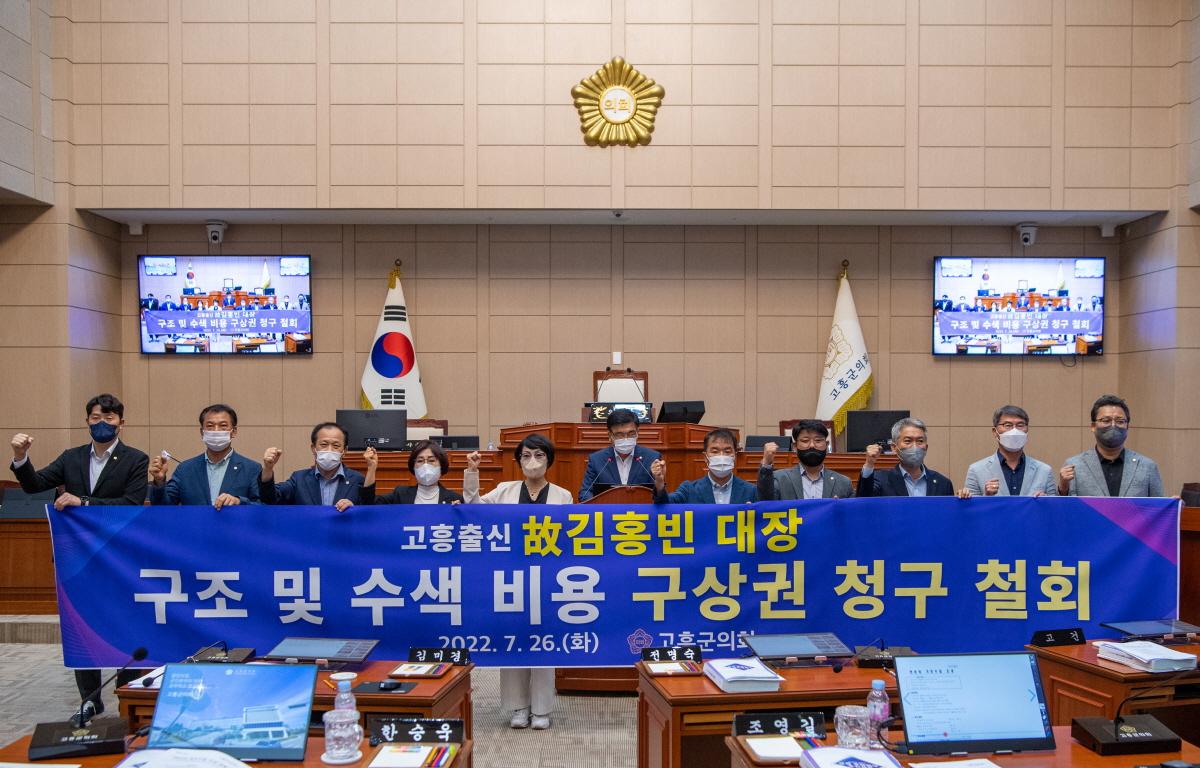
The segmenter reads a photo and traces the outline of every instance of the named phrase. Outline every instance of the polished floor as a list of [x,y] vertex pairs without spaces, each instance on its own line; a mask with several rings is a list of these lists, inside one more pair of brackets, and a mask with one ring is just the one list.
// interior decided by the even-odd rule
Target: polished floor
[[[513,730],[508,727],[508,715],[499,710],[499,672],[479,668],[472,674],[475,722],[476,768],[632,768],[636,761],[635,697],[559,696],[552,727],[549,731]],[[60,646],[52,644],[0,643],[0,743],[7,743],[31,731],[37,721],[66,719],[78,701],[73,674],[62,666]],[[109,711],[116,711],[115,697],[109,691],[104,698]]]

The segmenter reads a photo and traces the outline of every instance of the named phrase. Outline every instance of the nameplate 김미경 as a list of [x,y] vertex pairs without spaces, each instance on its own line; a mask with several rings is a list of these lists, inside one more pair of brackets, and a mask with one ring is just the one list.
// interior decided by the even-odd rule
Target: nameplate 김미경
[[408,661],[425,663],[438,662],[447,662],[459,666],[470,663],[470,653],[468,649],[458,648],[410,647]]

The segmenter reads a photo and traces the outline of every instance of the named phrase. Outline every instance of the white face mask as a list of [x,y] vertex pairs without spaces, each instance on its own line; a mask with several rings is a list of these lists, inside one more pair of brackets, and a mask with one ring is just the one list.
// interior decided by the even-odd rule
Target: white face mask
[[416,478],[419,485],[424,486],[432,486],[438,483],[441,475],[441,468],[439,464],[420,464],[415,467],[414,472]]
[[231,444],[232,434],[230,431],[202,431],[202,439],[207,448],[212,451],[217,452],[225,450]]
[[529,479],[535,480],[543,477],[547,469],[545,460],[533,459],[522,461],[522,467],[524,475]]
[[728,477],[732,473],[735,461],[734,456],[720,455],[709,456],[707,460],[710,473],[714,476],[720,478]]
[[335,451],[317,451],[316,456],[316,465],[322,470],[328,472],[337,468],[342,460],[342,453]]
[[998,439],[1001,446],[1005,449],[1011,451],[1018,451],[1023,449],[1027,440],[1027,433],[1021,431],[1015,428],[999,434]]
[[637,443],[637,436],[632,437],[618,438],[613,440],[614,447],[617,453],[621,455],[630,455],[634,450]]

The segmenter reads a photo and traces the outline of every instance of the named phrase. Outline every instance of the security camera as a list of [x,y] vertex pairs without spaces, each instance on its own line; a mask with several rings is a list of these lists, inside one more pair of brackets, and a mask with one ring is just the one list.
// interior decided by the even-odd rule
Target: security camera
[[1021,245],[1026,247],[1033,246],[1036,241],[1038,226],[1034,223],[1027,222],[1018,224],[1016,228],[1020,239]]
[[618,209],[614,209],[612,212],[615,218],[621,218],[623,214],[623,210]]
[[217,220],[211,220],[206,222],[206,227],[209,244],[222,244],[228,224],[226,222]]

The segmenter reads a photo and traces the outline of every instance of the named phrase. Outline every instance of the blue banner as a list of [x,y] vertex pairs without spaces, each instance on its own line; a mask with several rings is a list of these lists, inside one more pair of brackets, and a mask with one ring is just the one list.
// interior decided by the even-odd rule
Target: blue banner
[[925,652],[1019,649],[1036,629],[1083,626],[1088,636],[1108,635],[1099,622],[1176,616],[1178,590],[1178,502],[1170,499],[950,498],[816,500],[735,505],[591,506],[360,506],[341,514],[327,507],[82,507],[50,512],[65,662],[74,668],[124,664],[132,648],[146,646],[155,664],[177,660],[215,640],[265,653],[286,635],[380,639],[373,658],[403,659],[411,645],[468,647],[476,663],[487,666],[594,666],[631,664],[645,645],[699,644],[708,657],[739,654],[738,639],[744,633],[833,631],[851,646],[881,638]]
[[979,312],[969,311],[941,311],[937,313],[938,334],[945,336],[991,334],[1040,334],[1093,335],[1103,333],[1103,311],[1042,311],[1022,310],[1018,311]]

